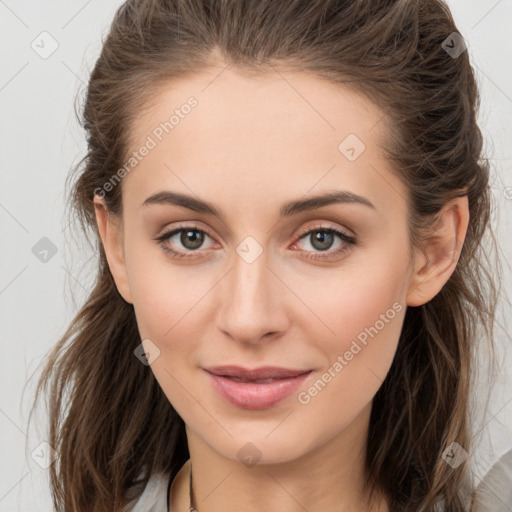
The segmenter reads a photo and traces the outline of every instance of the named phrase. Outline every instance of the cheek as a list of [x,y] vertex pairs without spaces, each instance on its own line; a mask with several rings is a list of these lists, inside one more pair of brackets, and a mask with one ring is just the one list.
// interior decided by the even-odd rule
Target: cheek
[[[168,266],[162,268],[166,273],[165,279],[155,265],[144,270],[141,268],[137,278],[133,280],[133,301],[139,332],[142,340],[149,339],[159,349],[159,355],[151,364],[151,370],[169,401],[185,421],[191,422],[195,416],[203,414],[195,399],[201,396],[200,390],[194,390],[191,384],[198,374],[191,376],[190,369],[199,366],[199,342],[204,336],[205,322],[201,320],[206,314],[203,308],[206,303],[204,286],[197,280],[178,272],[171,273]],[[208,417],[202,420],[208,422]]]
[[[315,387],[325,395],[321,400],[327,406],[341,398],[344,404],[343,409],[352,404],[354,412],[373,397],[386,375],[392,363],[396,350],[402,326],[406,308],[393,283],[383,282],[375,286],[360,286],[343,294],[344,287],[338,291],[338,295],[331,294],[329,299],[318,307],[325,325],[329,328],[330,333],[324,328],[316,328],[317,340],[322,340],[319,346],[324,355],[325,366],[319,373],[323,380]],[[309,396],[315,396],[316,390],[310,389]],[[314,333],[310,332],[310,337],[315,340]]]
[[396,296],[390,283],[381,283],[380,287],[360,287],[357,291],[344,295],[338,292],[338,296],[332,296],[332,301],[336,306],[326,304],[322,310],[325,320],[336,334],[326,334],[323,328],[321,349],[324,356],[325,366],[318,370],[316,377],[309,385],[301,390],[297,397],[298,418],[304,431],[319,433],[314,442],[320,445],[351,425],[359,425],[363,429],[364,423],[357,420],[371,405],[372,400],[384,381],[394,359],[406,309],[402,301],[393,300]]
[[309,275],[295,278],[294,289],[296,295],[303,298],[312,315],[307,315],[312,318],[309,338],[324,340],[322,344],[331,355],[342,353],[350,349],[352,342],[356,341],[363,347],[368,346],[371,339],[377,339],[381,341],[374,347],[375,357],[382,357],[388,344],[393,348],[398,338],[405,309],[408,279],[405,270],[409,262],[404,254],[390,252],[384,257],[385,251],[377,250],[359,259],[354,258],[335,271],[317,272],[315,276]]
[[166,347],[176,346],[177,350],[191,349],[194,341],[200,339],[200,333],[202,309],[205,303],[205,289],[199,280],[179,272],[171,274],[169,268],[166,269],[166,275],[156,272],[156,265],[150,271],[141,271],[131,284],[133,303],[141,336],[152,339]]
[[331,414],[336,410],[338,420],[334,422],[337,426],[354,418],[366,404],[370,402],[386,377],[395,355],[406,310],[407,275],[404,271],[408,266],[407,251],[390,249],[368,254],[364,262],[360,261],[335,273],[328,275],[315,283],[306,296],[307,282],[303,280],[301,293],[308,298],[308,305],[321,321],[311,322],[308,338],[316,341],[316,345],[323,353],[324,367],[319,371],[318,379],[298,397],[301,404],[317,409],[320,414],[308,416],[305,420],[315,425],[322,414]]
[[365,359],[365,364],[369,364],[373,361],[381,361],[386,364],[394,352],[401,328],[403,313],[405,309],[404,300],[399,292],[399,288],[392,279],[371,282],[370,280],[362,283],[354,284],[344,296],[340,296],[335,308],[331,306],[328,311],[332,328],[340,342],[336,348],[339,353],[347,353],[347,360],[352,358],[350,352],[357,353],[359,359]]
[[135,219],[131,219],[131,223],[127,223],[127,233],[125,249],[125,255],[129,284],[140,334],[142,338],[149,338],[159,343],[172,338],[185,325],[190,326],[204,292],[204,285],[198,277],[198,273],[194,266],[178,267],[157,243],[153,241]]

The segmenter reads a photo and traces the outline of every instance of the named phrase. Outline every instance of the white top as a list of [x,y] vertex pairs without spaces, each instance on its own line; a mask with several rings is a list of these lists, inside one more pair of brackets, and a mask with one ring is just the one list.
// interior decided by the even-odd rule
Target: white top
[[142,494],[136,502],[132,502],[125,510],[125,512],[168,512],[168,493],[170,481],[170,475],[162,473],[153,473],[150,478]]
[[[471,512],[512,512],[512,448],[496,462],[477,486],[477,503]],[[170,481],[169,474],[156,473],[151,476],[140,498],[126,509],[126,512],[172,512],[167,505]]]
[[510,512],[512,509],[512,448],[502,456],[491,468],[485,475],[477,487],[477,503],[473,512]]

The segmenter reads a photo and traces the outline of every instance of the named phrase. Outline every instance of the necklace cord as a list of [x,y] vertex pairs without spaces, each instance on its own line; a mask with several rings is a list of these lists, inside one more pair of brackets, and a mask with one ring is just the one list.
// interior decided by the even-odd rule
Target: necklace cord
[[189,507],[188,512],[198,512],[196,508],[195,507],[195,503],[193,491],[192,478],[192,465],[190,466],[189,495]]

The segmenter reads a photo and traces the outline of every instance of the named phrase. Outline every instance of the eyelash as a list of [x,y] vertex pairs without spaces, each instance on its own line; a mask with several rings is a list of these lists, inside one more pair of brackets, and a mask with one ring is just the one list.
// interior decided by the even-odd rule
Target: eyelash
[[[310,227],[300,232],[298,236],[298,241],[316,232],[324,232],[337,235],[341,241],[349,245],[344,245],[338,249],[332,252],[324,251],[309,252],[304,256],[306,259],[323,260],[329,260],[334,259],[351,250],[357,243],[357,239],[339,230],[332,227],[326,227],[319,225],[318,226]],[[194,258],[197,256],[190,256],[186,253],[172,249],[164,243],[174,235],[186,230],[195,231],[213,238],[206,230],[198,228],[196,225],[189,224],[170,230],[153,239],[161,245],[162,249],[172,257],[176,259],[187,258]],[[319,253],[329,255],[318,257]],[[200,251],[188,251],[191,253]]]

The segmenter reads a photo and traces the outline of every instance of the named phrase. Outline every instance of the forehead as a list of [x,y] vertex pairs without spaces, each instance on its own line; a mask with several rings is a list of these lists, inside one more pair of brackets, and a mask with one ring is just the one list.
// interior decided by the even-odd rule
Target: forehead
[[253,128],[252,135],[262,137],[266,134],[271,141],[279,128],[286,128],[287,134],[311,138],[316,132],[321,139],[328,132],[338,132],[336,137],[341,137],[346,130],[353,130],[362,140],[378,137],[385,122],[383,112],[368,99],[346,85],[330,83],[314,75],[290,71],[282,72],[277,69],[258,75],[247,75],[235,69],[215,67],[184,78],[174,79],[158,86],[148,103],[141,110],[130,130],[131,145],[143,139],[150,129],[169,119],[175,111],[187,104],[187,100],[192,97],[198,102],[191,112],[192,122],[182,123],[183,117],[179,119],[180,128],[172,131],[181,132],[185,135],[191,131],[202,135],[202,143],[215,139],[215,135],[229,135],[233,138],[241,138],[247,133],[239,133],[237,129],[243,124]]
[[130,130],[130,150],[135,151],[151,138],[153,147],[126,177],[126,192],[139,199],[167,186],[185,190],[184,185],[201,196],[213,187],[214,191],[230,189],[234,195],[247,194],[247,199],[255,198],[258,193],[286,198],[301,196],[314,188],[316,193],[333,187],[350,189],[355,193],[372,197],[373,202],[389,209],[398,197],[405,198],[405,188],[394,174],[379,145],[386,135],[387,125],[383,111],[367,98],[346,86],[333,84],[306,73],[273,71],[260,75],[246,75],[235,70],[220,67],[206,70],[200,74],[171,81],[161,86],[140,112]]

